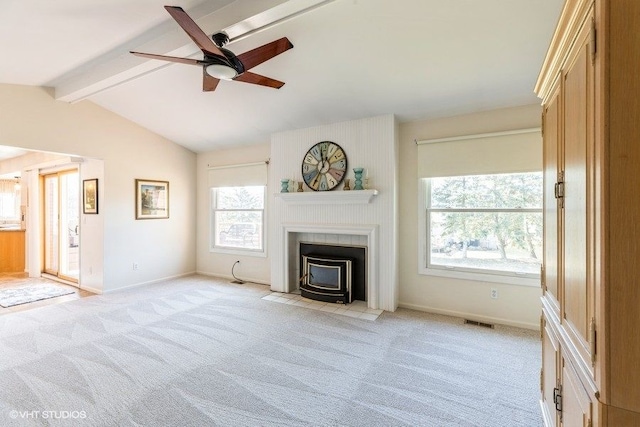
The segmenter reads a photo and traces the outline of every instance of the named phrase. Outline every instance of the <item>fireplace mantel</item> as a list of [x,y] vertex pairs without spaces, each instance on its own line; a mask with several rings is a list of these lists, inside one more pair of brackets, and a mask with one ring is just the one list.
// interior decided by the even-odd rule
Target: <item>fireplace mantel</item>
[[331,191],[276,193],[275,197],[282,199],[285,203],[302,205],[319,204],[369,204],[378,193],[378,190],[351,190],[349,191]]

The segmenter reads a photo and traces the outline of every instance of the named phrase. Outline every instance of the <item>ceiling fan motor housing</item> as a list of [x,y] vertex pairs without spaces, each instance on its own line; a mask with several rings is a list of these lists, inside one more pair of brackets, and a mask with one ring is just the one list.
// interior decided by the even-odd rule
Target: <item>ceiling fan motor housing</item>
[[230,51],[221,47],[220,49],[226,58],[224,59],[218,56],[214,56],[205,54],[205,60],[207,63],[207,65],[216,64],[220,65],[229,66],[233,68],[237,73],[239,75],[245,72],[245,68],[241,61]]

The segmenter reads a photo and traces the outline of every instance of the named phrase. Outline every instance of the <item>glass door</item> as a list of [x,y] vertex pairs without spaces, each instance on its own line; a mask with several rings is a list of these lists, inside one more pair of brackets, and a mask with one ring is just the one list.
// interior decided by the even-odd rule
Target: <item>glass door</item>
[[44,272],[77,283],[79,276],[79,206],[80,194],[79,175],[76,170],[44,175]]

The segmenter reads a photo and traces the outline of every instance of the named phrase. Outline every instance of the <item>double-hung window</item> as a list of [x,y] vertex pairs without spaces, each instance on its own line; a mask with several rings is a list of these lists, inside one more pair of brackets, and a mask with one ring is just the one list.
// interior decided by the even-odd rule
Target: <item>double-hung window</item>
[[266,256],[265,208],[266,204],[267,172],[267,163],[262,161],[257,163],[210,167],[208,171],[208,179],[210,191],[210,251],[241,255],[258,256]]
[[418,269],[420,274],[493,283],[539,286],[540,270],[542,258],[542,185],[541,135],[537,128],[418,141],[419,207],[419,223]]
[[265,186],[248,186],[244,187],[220,187],[212,189],[212,234],[211,238],[212,248],[218,249],[237,250],[260,253],[264,252],[264,212]]
[[426,198],[427,238],[426,265],[428,269],[440,269],[528,277],[539,276],[542,253],[542,173],[531,173],[499,174],[430,178],[426,184]]

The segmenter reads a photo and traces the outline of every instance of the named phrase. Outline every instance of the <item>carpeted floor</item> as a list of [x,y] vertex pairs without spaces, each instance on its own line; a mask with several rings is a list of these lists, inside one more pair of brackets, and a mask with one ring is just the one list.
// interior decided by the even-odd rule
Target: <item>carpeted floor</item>
[[540,361],[538,333],[500,326],[493,330],[462,324],[462,320],[401,309],[394,313],[385,312],[374,322],[260,299],[270,293],[269,287],[249,284],[236,285],[198,275],[105,295],[0,316],[0,425],[105,426],[327,426],[541,426],[537,402]]

